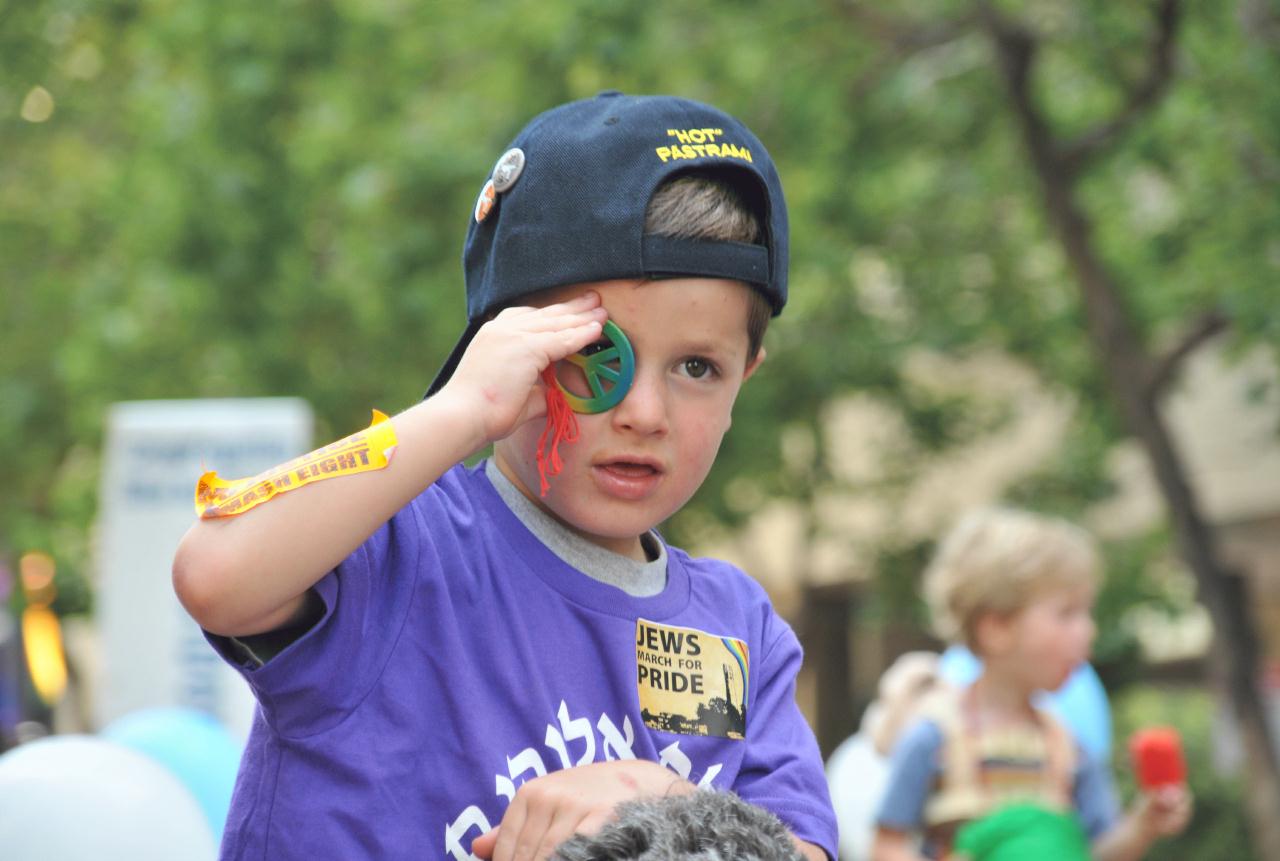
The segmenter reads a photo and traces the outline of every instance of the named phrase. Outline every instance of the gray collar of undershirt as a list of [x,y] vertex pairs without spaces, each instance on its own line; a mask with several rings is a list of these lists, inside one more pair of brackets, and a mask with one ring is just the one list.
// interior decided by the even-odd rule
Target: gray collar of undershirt
[[652,529],[640,537],[647,555],[657,555],[651,561],[641,562],[599,547],[571,531],[533,503],[507,478],[490,458],[485,463],[485,474],[508,507],[523,524],[559,558],[575,569],[596,580],[616,587],[634,597],[647,597],[659,594],[666,586],[667,553],[664,544]]

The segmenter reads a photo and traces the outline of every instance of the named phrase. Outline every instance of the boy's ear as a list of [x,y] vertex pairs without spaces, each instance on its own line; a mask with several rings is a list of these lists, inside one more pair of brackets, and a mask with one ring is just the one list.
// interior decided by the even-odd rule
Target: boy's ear
[[1013,628],[1013,614],[1000,613],[988,611],[981,614],[975,626],[975,644],[980,651],[988,655],[1000,655],[1006,651],[1011,640]]
[[749,379],[764,361],[766,357],[766,351],[763,344],[759,349],[755,357],[748,364],[744,373],[743,382]]

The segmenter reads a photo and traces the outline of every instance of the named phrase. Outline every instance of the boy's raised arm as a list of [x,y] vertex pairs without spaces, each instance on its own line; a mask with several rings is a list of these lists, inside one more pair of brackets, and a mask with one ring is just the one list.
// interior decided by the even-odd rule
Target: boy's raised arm
[[310,484],[236,516],[197,520],[180,542],[173,564],[173,584],[182,605],[205,630],[225,636],[244,636],[272,630],[293,621],[302,611],[306,592],[397,512],[456,463],[546,410],[536,379],[546,365],[579,350],[599,337],[605,314],[594,292],[568,302],[539,309],[511,308],[480,329],[451,380],[440,392],[391,419],[397,439],[396,451],[385,468]]

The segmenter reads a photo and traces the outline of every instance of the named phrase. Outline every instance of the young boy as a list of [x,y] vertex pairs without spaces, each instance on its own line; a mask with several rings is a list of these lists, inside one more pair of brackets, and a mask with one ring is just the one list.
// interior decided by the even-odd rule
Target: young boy
[[[1008,807],[1024,818],[1030,805],[1051,815],[1038,819],[1048,830],[1045,841],[1075,842],[1094,858],[1110,861],[1140,858],[1157,837],[1182,831],[1190,816],[1190,796],[1182,786],[1139,798],[1130,813],[1121,818],[1105,766],[1085,754],[1056,720],[1032,704],[1037,691],[1057,689],[1087,656],[1096,629],[1091,614],[1099,572],[1099,557],[1092,538],[1072,524],[1026,512],[995,509],[968,515],[945,538],[925,574],[924,589],[939,635],[963,641],[984,663],[982,674],[962,692],[936,691],[918,705],[919,718],[905,730],[894,747],[872,855],[876,861],[918,861],[917,838],[923,838],[924,857],[946,858],[963,826]],[[1064,822],[1075,834],[1061,832]]]
[[[499,160],[473,212],[464,252],[469,326],[423,401],[390,420],[396,445],[386,467],[293,488],[238,516],[199,519],[177,550],[173,577],[179,597],[219,651],[243,673],[260,702],[224,836],[223,858],[545,858],[570,835],[598,831],[619,802],[710,788],[731,790],[786,822],[806,858],[834,857],[835,826],[815,740],[793,701],[801,648],[757,584],[727,562],[689,557],[653,531],[688,500],[711,468],[739,388],[761,366],[763,329],[786,301],[788,222],[778,177],[764,147],[741,123],[718,110],[689,100],[604,93],[536,116]],[[561,368],[571,394],[589,395],[579,366],[620,339],[601,329],[606,320],[623,331],[635,358],[612,365],[616,405],[571,417],[555,407]],[[458,462],[492,443],[494,457],[470,470]]]

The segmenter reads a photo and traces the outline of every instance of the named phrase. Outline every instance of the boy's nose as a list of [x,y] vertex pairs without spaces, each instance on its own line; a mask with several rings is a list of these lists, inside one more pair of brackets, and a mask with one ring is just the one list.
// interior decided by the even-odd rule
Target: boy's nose
[[623,400],[612,410],[612,418],[615,428],[643,435],[665,434],[668,429],[668,417],[665,391],[660,380],[654,379],[654,374],[642,372],[638,369],[632,385]]

